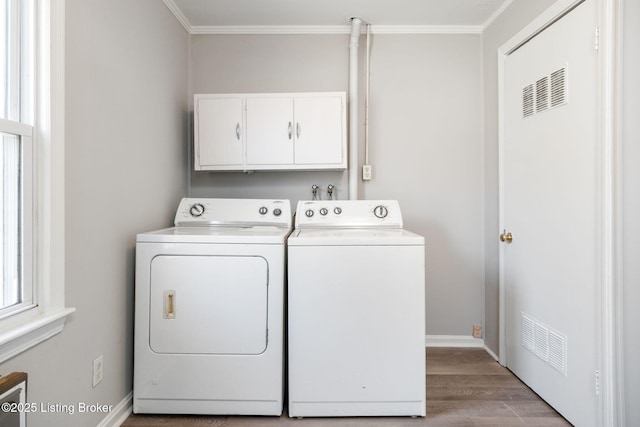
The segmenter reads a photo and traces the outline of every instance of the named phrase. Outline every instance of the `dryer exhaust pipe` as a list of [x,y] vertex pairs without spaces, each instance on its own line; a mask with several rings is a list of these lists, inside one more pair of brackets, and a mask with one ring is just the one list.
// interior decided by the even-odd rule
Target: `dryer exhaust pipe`
[[358,191],[359,149],[359,131],[358,86],[359,82],[358,77],[358,62],[359,40],[362,22],[360,18],[355,17],[351,19],[351,32],[349,50],[350,57],[349,60],[349,176],[349,199],[354,200],[358,199]]

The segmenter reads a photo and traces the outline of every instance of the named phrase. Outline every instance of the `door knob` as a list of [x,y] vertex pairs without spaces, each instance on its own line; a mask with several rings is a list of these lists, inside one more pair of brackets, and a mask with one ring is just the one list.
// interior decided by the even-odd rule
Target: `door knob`
[[513,236],[511,232],[507,233],[504,232],[500,234],[499,238],[501,242],[505,242],[509,244],[512,243],[513,239]]

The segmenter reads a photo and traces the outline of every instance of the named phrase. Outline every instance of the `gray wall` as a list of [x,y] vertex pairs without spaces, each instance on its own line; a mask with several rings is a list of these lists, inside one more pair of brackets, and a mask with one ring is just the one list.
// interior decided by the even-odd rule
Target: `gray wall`
[[623,279],[624,346],[626,409],[626,426],[640,426],[640,367],[637,362],[640,351],[640,334],[638,330],[640,323],[640,266],[638,260],[640,249],[640,121],[638,117],[640,109],[640,38],[640,0],[624,0],[624,21],[622,97],[622,190],[621,205],[622,203],[623,268],[622,281]]
[[[402,208],[406,227],[425,236],[427,241],[427,333],[431,335],[471,335],[473,323],[482,323],[484,267],[483,262],[483,181],[481,45],[480,35],[374,35],[372,41],[371,72],[371,158],[374,180],[361,186],[360,194],[367,199],[399,199]],[[197,35],[192,37],[191,60],[193,93],[279,92],[348,90],[348,35],[276,35],[242,36]],[[347,174],[343,172],[265,172],[252,174],[192,172],[191,195],[215,197],[284,197],[292,200],[309,199],[311,184],[318,184],[325,190],[328,183],[338,186],[338,198],[347,198]],[[362,36],[360,75],[364,76],[363,55],[365,40]],[[361,111],[361,141],[364,136]]]
[[[44,402],[76,405],[80,402],[116,405],[132,390],[133,291],[135,233],[170,225],[179,199],[186,193],[186,134],[188,114],[188,35],[161,1],[154,0],[66,0],[66,303],[78,310],[68,319],[63,333],[0,365],[0,372],[23,371],[29,373],[28,402]],[[48,426],[82,427],[97,425],[105,414],[49,414],[37,412],[28,416],[29,427]],[[104,381],[92,389],[92,360],[104,354]]]
[[374,170],[374,179],[364,185],[364,197],[368,199],[399,199],[406,227],[426,237],[426,267],[427,335],[471,336],[473,323],[482,324],[483,316],[484,251],[483,244],[483,181],[481,39],[479,35],[390,35],[375,37],[371,60],[371,160]]
[[499,224],[498,195],[498,57],[497,52],[499,48],[555,2],[555,0],[515,0],[483,33],[483,48],[484,98],[483,102],[484,124],[485,214],[485,260],[485,293],[483,298],[485,306],[485,345],[497,355],[499,351],[499,298],[498,265],[499,250],[498,246]]

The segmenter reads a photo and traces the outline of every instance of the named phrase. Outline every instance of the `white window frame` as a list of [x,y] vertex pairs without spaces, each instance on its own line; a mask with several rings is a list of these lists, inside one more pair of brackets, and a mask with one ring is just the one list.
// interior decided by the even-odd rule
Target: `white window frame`
[[35,85],[34,92],[35,98],[34,123],[32,139],[34,172],[33,177],[33,265],[31,269],[33,276],[33,304],[25,310],[0,320],[0,363],[61,332],[66,319],[76,309],[65,307],[65,200],[64,195],[65,87],[64,71],[65,53],[64,23],[65,0],[34,0],[36,23]]
[[[21,212],[19,221],[21,230],[20,242],[21,252],[19,256],[22,261],[19,267],[20,283],[12,282],[12,292],[16,292],[15,286],[19,284],[21,288],[18,292],[21,296],[19,303],[0,308],[0,320],[11,317],[18,313],[34,308],[33,293],[34,289],[33,274],[33,205],[33,175],[30,173],[33,169],[33,126],[0,118],[0,132],[8,136],[15,136],[19,141],[21,178],[19,188],[21,204]],[[5,275],[2,280],[8,279]]]

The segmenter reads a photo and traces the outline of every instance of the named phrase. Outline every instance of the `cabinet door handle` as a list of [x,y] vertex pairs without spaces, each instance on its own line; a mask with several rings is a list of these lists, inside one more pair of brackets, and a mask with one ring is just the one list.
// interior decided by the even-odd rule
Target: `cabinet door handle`
[[299,138],[301,133],[301,127],[299,122],[297,122],[296,127],[296,138]]
[[235,131],[236,131],[236,134],[237,140],[240,140],[241,134],[241,130],[240,125],[241,124],[237,123]]
[[291,120],[288,124],[288,139],[291,140],[292,136],[292,124]]

